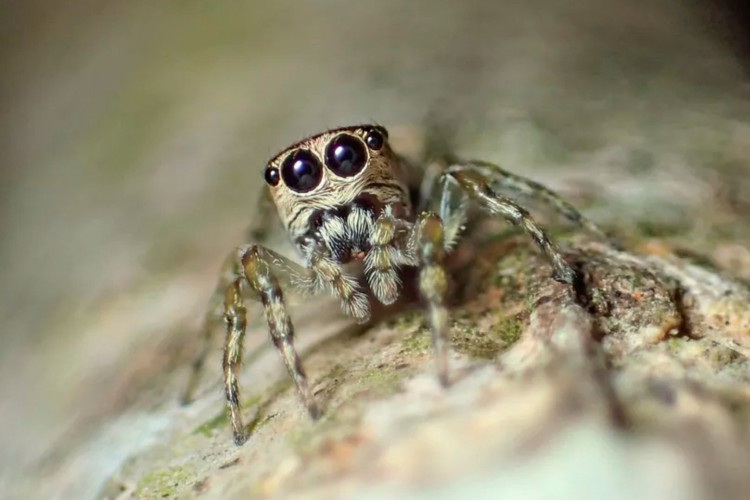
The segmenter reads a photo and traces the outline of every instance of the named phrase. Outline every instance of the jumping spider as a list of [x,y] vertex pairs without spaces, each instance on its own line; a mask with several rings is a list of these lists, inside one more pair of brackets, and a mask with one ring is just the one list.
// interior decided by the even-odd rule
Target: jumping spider
[[[277,154],[266,166],[264,176],[278,215],[304,261],[302,266],[259,244],[244,245],[231,254],[214,299],[219,301],[227,331],[223,359],[225,391],[235,442],[241,445],[246,437],[241,415],[238,377],[246,324],[245,296],[262,302],[270,334],[296,386],[300,398],[313,418],[320,415],[301,362],[293,345],[294,331],[284,300],[284,290],[298,289],[305,293],[332,292],[340,301],[345,312],[363,323],[370,318],[370,297],[388,306],[400,297],[404,268],[417,268],[416,285],[427,310],[427,319],[431,329],[439,379],[443,385],[448,385],[448,314],[445,303],[449,279],[443,261],[454,248],[467,221],[468,208],[473,205],[523,228],[550,261],[555,280],[572,284],[575,274],[555,245],[524,208],[495,192],[498,188],[533,197],[550,206],[578,225],[601,235],[598,229],[574,208],[545,187],[484,162],[458,162],[446,165],[440,172],[417,179],[412,168],[391,150],[385,127],[362,125],[332,129],[300,141]],[[211,328],[207,328],[204,346],[196,360],[185,400],[189,400],[207,353]]]

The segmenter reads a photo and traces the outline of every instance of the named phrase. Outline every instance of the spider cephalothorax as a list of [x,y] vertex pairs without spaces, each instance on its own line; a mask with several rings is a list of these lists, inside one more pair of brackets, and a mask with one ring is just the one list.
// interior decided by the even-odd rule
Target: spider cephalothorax
[[375,217],[386,205],[398,205],[404,216],[409,217],[411,213],[406,176],[397,158],[387,143],[387,134],[383,128],[363,126],[332,130],[304,140],[286,149],[271,160],[265,170],[265,177],[282,222],[291,236],[296,240],[320,228],[329,216],[344,215],[358,207],[364,208]]
[[[466,223],[467,208],[472,204],[523,228],[548,258],[556,280],[571,283],[576,275],[549,238],[524,209],[509,198],[497,194],[498,188],[532,196],[552,207],[580,226],[601,235],[598,229],[571,206],[545,187],[485,162],[459,162],[447,165],[439,175],[427,175],[417,181],[409,166],[390,149],[387,131],[380,126],[364,125],[332,129],[295,143],[271,159],[263,174],[280,220],[302,256],[300,265],[259,244],[243,245],[231,256],[215,297],[220,297],[227,333],[223,364],[226,394],[236,443],[246,440],[240,411],[237,375],[241,360],[246,321],[245,297],[262,302],[272,340],[279,350],[303,402],[312,416],[319,414],[301,362],[293,346],[293,327],[284,303],[284,292],[294,288],[310,293],[328,290],[338,297],[345,312],[363,322],[370,318],[370,296],[386,306],[396,301],[402,289],[403,268],[416,268],[417,289],[425,306],[432,334],[439,380],[448,384],[447,342],[448,334],[448,315],[445,303],[449,277],[443,265]],[[194,364],[195,368],[185,399],[189,398],[208,350],[209,326],[205,346]]]
[[[413,214],[406,174],[401,163],[388,144],[386,129],[375,126],[357,126],[331,130],[300,141],[277,155],[269,162],[264,175],[281,221],[309,266],[315,261],[321,265],[343,265],[355,260],[364,262],[367,277],[374,293],[384,304],[391,304],[396,298],[398,277],[393,269],[384,267],[387,257],[380,248],[373,249],[373,234],[378,218],[382,215],[394,220],[413,220]],[[370,315],[364,291],[358,290],[352,279],[342,276],[329,281],[340,288],[345,310],[360,321],[366,321]],[[320,286],[320,281],[316,280],[313,285]]]

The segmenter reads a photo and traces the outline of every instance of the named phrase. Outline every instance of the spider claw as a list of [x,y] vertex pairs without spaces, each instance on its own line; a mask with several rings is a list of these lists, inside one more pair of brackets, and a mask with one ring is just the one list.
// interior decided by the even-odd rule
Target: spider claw
[[575,270],[571,267],[565,267],[564,269],[556,271],[553,276],[553,279],[557,281],[562,283],[573,284],[576,280],[578,275]]
[[248,435],[243,433],[244,434],[235,435],[234,438],[234,442],[236,446],[240,446],[244,445],[247,441],[249,436]]

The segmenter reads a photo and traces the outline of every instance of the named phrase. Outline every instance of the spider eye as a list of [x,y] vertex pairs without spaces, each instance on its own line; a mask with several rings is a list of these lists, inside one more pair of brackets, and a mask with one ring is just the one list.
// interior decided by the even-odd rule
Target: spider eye
[[351,135],[345,134],[340,134],[333,139],[326,148],[326,164],[333,173],[341,177],[348,177],[353,176],[360,172],[367,162],[367,153],[364,144],[357,138]]
[[308,151],[304,150],[298,150],[288,155],[281,166],[281,176],[286,184],[291,190],[302,193],[312,190],[319,185],[322,179],[322,167],[320,163],[314,155]]
[[365,137],[365,140],[368,146],[369,147],[374,150],[379,150],[383,147],[385,139],[383,134],[380,130],[372,129],[367,134]]
[[278,185],[280,178],[279,172],[277,168],[272,167],[266,169],[264,174],[265,180],[269,185],[274,186]]

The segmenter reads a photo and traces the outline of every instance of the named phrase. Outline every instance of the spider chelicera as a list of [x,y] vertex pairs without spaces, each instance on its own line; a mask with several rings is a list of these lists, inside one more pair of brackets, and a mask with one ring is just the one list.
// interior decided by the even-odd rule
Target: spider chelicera
[[[448,164],[437,174],[420,176],[390,148],[386,129],[372,124],[337,128],[309,137],[287,148],[271,159],[263,174],[282,224],[300,253],[302,265],[258,244],[246,244],[231,254],[214,297],[220,304],[226,328],[223,368],[226,399],[236,444],[242,444],[247,436],[242,422],[238,381],[246,323],[245,298],[262,302],[270,334],[295,384],[299,397],[314,419],[320,412],[308,383],[305,371],[293,344],[294,332],[283,295],[294,289],[307,293],[331,292],[339,299],[345,313],[364,323],[371,317],[370,298],[389,306],[400,297],[405,268],[416,268],[416,287],[426,308],[427,320],[431,330],[439,380],[445,386],[449,380],[447,339],[449,332],[446,300],[449,278],[443,263],[458,243],[472,205],[521,227],[533,240],[552,265],[554,279],[571,284],[576,276],[554,243],[525,210],[514,201],[496,192],[502,190],[530,196],[552,207],[574,223],[598,235],[603,234],[578,211],[547,188],[486,162],[459,161]],[[183,400],[189,401],[207,354],[211,329],[207,326],[204,346],[193,364],[193,373]]]

